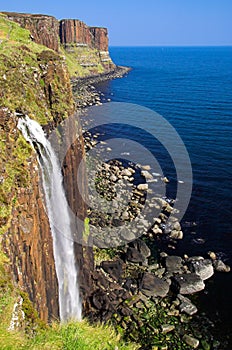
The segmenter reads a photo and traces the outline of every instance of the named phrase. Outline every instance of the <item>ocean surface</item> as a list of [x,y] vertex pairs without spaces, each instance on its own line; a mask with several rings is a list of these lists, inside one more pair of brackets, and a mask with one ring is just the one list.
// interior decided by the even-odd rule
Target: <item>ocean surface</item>
[[[206,255],[208,251],[213,251],[219,254],[226,263],[232,266],[232,47],[194,47],[190,48],[172,47],[114,47],[109,50],[115,64],[132,67],[132,71],[124,78],[101,83],[97,87],[108,98],[116,102],[126,102],[138,104],[149,108],[166,118],[177,131],[185,144],[191,160],[193,173],[193,187],[191,199],[186,213],[182,221],[184,228],[184,239],[179,242],[175,251],[169,251],[173,254]],[[200,308],[215,324],[215,334],[223,339],[228,338],[228,349],[232,350],[232,273],[225,274],[217,273],[206,284],[206,290],[199,295]],[[165,159],[164,153],[162,165],[168,178],[173,176]],[[134,125],[133,114],[127,114],[125,122]],[[152,129],[153,120],[144,120],[144,127]],[[198,224],[193,227],[186,227],[189,221]],[[150,141],[146,140],[148,148]]]

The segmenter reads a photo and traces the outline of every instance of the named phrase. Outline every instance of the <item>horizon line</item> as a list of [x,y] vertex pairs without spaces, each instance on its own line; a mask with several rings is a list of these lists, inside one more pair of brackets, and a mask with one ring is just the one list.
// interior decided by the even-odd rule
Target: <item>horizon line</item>
[[186,47],[187,48],[196,47],[196,48],[200,47],[204,48],[205,47],[213,48],[218,47],[232,47],[232,44],[224,45],[203,45],[197,44],[199,45],[109,45],[109,49],[111,47],[135,47],[133,48],[142,47],[178,47],[182,48]]

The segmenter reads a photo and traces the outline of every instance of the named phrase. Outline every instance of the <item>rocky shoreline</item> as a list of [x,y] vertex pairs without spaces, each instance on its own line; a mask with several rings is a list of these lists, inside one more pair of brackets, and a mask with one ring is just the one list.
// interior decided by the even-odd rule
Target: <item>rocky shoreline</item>
[[[90,311],[91,319],[97,321],[111,321],[119,332],[123,333],[128,340],[140,343],[143,350],[168,349],[209,349],[220,350],[225,347],[212,337],[214,324],[201,314],[194,302],[196,294],[204,290],[208,280],[217,272],[230,272],[230,267],[225,264],[215,252],[208,252],[208,256],[183,256],[169,255],[165,252],[160,252],[155,246],[160,237],[165,237],[169,246],[175,247],[178,241],[183,238],[181,223],[176,219],[173,210],[174,199],[159,197],[152,189],[152,184],[157,183],[163,186],[168,182],[168,178],[162,178],[153,172],[148,164],[126,165],[119,161],[95,162],[87,152],[98,144],[102,144],[99,151],[100,160],[104,151],[110,156],[111,151],[106,142],[101,140],[102,135],[98,134],[93,135],[88,132],[89,122],[83,118],[83,125],[85,145],[87,159],[88,177],[94,179],[97,193],[105,200],[116,209],[113,215],[103,214],[94,209],[89,208],[88,215],[95,253],[95,264],[94,277],[95,289],[91,299]],[[82,81],[83,94],[88,93],[79,105],[80,108],[102,103],[101,97],[92,85],[96,80],[88,78]],[[145,216],[141,220],[142,210],[148,191],[153,196],[149,203],[151,212],[155,209],[160,211],[159,215],[154,218],[154,223],[150,228]],[[121,210],[120,204],[123,200],[128,189],[125,184],[129,184],[129,193],[126,200],[129,204],[125,210]],[[128,230],[125,224],[135,221],[138,216],[143,225],[138,225]],[[90,194],[91,208],[97,208],[96,198]],[[168,223],[169,216],[172,212],[172,221]],[[116,227],[116,236],[112,233]],[[141,180],[138,184],[138,176]]]
[[94,105],[99,105],[103,102],[102,99],[101,93],[96,90],[95,85],[103,81],[110,80],[124,77],[132,69],[128,67],[116,66],[116,68],[105,73],[81,78],[72,78],[71,80],[73,91],[74,96],[76,103],[76,108],[83,108]]

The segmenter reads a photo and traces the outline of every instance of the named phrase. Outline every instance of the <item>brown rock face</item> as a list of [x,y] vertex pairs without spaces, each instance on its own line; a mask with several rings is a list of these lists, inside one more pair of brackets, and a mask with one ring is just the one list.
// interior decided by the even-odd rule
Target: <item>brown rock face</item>
[[90,47],[92,46],[92,36],[90,32],[89,28],[86,24],[81,21],[75,19],[73,20],[61,20],[60,23],[60,39],[62,44],[74,43],[82,45],[86,45]]
[[[28,184],[24,186],[24,181],[19,179],[18,187],[12,190],[12,196],[18,199],[15,207],[13,207],[8,231],[3,235],[2,244],[5,252],[8,256],[10,260],[9,270],[13,274],[14,280],[19,287],[27,292],[30,298],[37,310],[42,320],[47,321],[58,318],[58,292],[57,281],[54,262],[52,238],[49,223],[44,204],[43,197],[40,187],[40,183],[38,170],[38,166],[35,153],[32,153],[28,159],[27,172],[31,176]],[[0,111],[1,136],[3,136],[3,130],[6,130],[5,126],[8,125],[7,136],[7,154],[8,160],[14,154],[19,132],[17,129],[17,118],[10,114]],[[12,142],[12,138],[13,136],[16,142]]]
[[59,50],[59,38],[58,34],[59,30],[59,23],[57,19],[51,16],[43,15],[38,15],[19,13],[3,12],[9,19],[14,21],[20,24],[24,28],[28,29],[30,31],[34,41],[58,52]]
[[107,28],[93,27],[89,27],[91,34],[92,32],[93,38],[94,48],[95,48],[100,51],[108,51],[108,32]]
[[91,48],[96,49],[100,51],[108,51],[108,32],[106,28],[94,27],[89,27],[84,23],[78,20],[72,19],[65,19],[60,21],[60,39],[62,44],[72,44],[85,45]]

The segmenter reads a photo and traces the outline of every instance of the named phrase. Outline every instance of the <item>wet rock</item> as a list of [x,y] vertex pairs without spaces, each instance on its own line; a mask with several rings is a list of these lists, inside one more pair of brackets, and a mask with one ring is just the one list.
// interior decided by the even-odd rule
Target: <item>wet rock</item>
[[143,176],[148,180],[149,179],[153,179],[152,173],[151,175],[148,171],[144,170],[141,172],[142,177]]
[[144,273],[140,284],[140,290],[147,296],[160,297],[164,297],[168,294],[169,290],[169,286],[167,282],[161,279],[150,273]]
[[142,240],[140,239],[138,239],[134,241],[129,244],[131,247],[136,249],[142,254],[144,258],[148,258],[151,254],[151,252],[149,248],[146,243]]
[[126,260],[133,263],[143,263],[145,260],[144,256],[136,249],[131,247],[130,246],[127,250],[126,255]]
[[199,340],[193,337],[188,335],[184,335],[183,337],[183,341],[192,348],[195,349],[199,346]]
[[170,238],[182,240],[180,239],[183,239],[183,231],[173,230],[172,230],[170,234],[169,233]]
[[143,191],[147,191],[148,189],[148,185],[146,184],[139,184],[137,187],[137,189]]
[[217,257],[215,253],[211,251],[210,252],[209,250],[208,255],[211,259],[212,261],[213,259],[213,261],[217,259]]
[[230,272],[230,266],[226,265],[222,260],[217,260],[213,262],[213,266],[216,271],[219,272]]
[[122,262],[119,260],[115,261],[103,261],[101,264],[102,269],[112,277],[117,280],[119,280],[121,276],[123,271],[122,266]]
[[162,333],[165,334],[166,334],[174,330],[175,328],[175,326],[173,325],[167,324],[165,324],[161,326],[162,330]]
[[173,273],[181,273],[183,272],[183,268],[182,263],[183,261],[181,257],[177,256],[167,256],[165,260],[165,265],[168,272],[172,274]]
[[172,283],[173,281],[173,288],[179,292],[181,294],[192,294],[200,291],[204,289],[205,287],[205,285],[200,276],[194,273],[188,273],[190,274],[185,273],[185,274],[178,275],[174,277],[173,278]]
[[203,259],[190,258],[189,261],[188,265],[191,272],[195,272],[198,276],[199,275],[202,280],[206,280],[210,278],[214,273],[213,264],[212,266],[212,261],[208,259]]
[[189,315],[190,315],[190,316],[194,314],[198,311],[196,306],[187,298],[179,294],[178,297],[178,298],[181,302],[180,307],[179,305],[180,311],[180,312],[184,312]]

